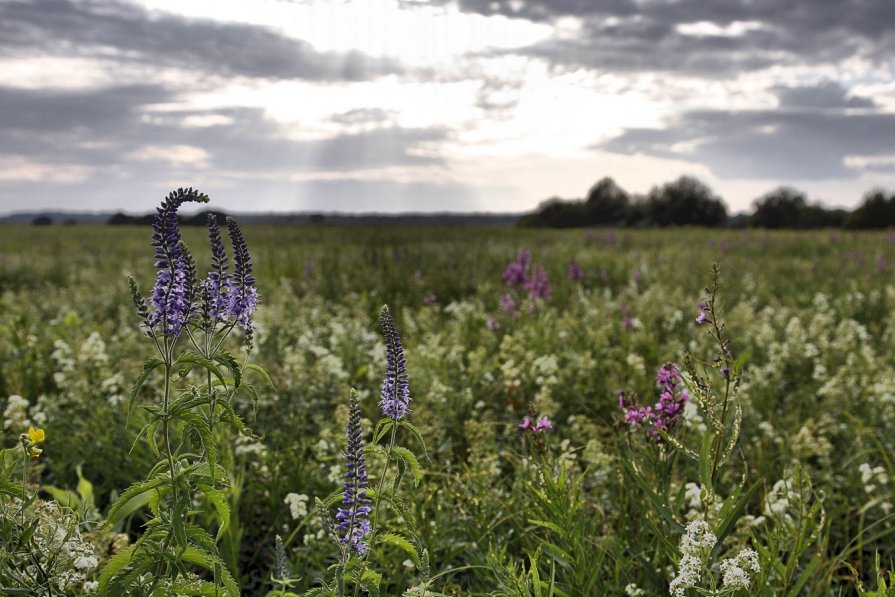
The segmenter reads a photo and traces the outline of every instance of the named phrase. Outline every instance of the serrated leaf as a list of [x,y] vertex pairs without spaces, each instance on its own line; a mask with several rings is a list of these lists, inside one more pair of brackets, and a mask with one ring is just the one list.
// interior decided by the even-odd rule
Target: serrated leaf
[[220,351],[214,356],[214,360],[226,367],[230,372],[233,378],[233,385],[234,389],[239,388],[242,376],[241,368],[237,360],[228,352],[224,351]]
[[229,527],[231,514],[229,503],[223,493],[207,485],[199,484],[198,488],[212,504],[217,514],[219,526],[218,531],[216,536],[216,540],[220,540]]
[[395,546],[407,553],[417,568],[419,568],[421,564],[419,555],[415,546],[408,540],[404,537],[394,533],[384,533],[377,536],[377,542],[383,544]]
[[97,590],[98,594],[106,596],[109,584],[113,579],[116,576],[129,565],[133,553],[136,548],[136,544],[132,544],[112,556],[106,563],[100,575]]
[[224,588],[231,597],[239,597],[240,593],[239,588],[226,566],[216,555],[206,552],[194,547],[187,547],[182,553],[181,558],[183,561],[200,566],[212,573],[218,575]]
[[381,575],[374,571],[369,569],[363,571],[358,581],[358,584],[373,597],[377,597],[381,594],[379,589],[381,581]]
[[212,373],[220,382],[220,383],[226,387],[227,383],[221,370],[213,361],[205,358],[195,353],[188,352],[179,356],[177,360],[173,363],[172,368],[181,365],[196,365],[201,367]]
[[429,461],[426,444],[422,434],[418,428],[414,425],[408,421],[404,420],[399,423],[400,427],[401,427],[411,432],[417,440],[423,450],[425,459]]
[[[161,477],[157,477],[145,481],[134,483],[124,491],[110,508],[107,515],[107,522],[113,526],[122,520],[125,513],[129,514],[136,511],[129,506],[130,502],[163,485],[168,479]],[[141,507],[147,502],[143,501]]]
[[414,485],[419,486],[422,476],[419,464],[414,454],[407,448],[400,446],[392,446],[391,451],[392,455],[400,459],[409,467],[414,478]]

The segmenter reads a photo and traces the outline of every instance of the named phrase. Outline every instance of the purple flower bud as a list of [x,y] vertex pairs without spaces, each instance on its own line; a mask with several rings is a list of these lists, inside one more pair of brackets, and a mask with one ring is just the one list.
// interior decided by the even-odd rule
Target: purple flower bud
[[343,507],[339,509],[335,519],[340,522],[336,527],[339,532],[344,533],[341,542],[355,549],[360,556],[369,548],[362,539],[373,530],[367,517],[371,512],[371,501],[367,496],[366,488],[368,484],[364,458],[360,408],[356,396],[352,394],[349,404],[349,420],[347,428],[347,443],[345,454],[346,469],[342,503]]
[[388,306],[382,308],[380,315],[380,325],[386,347],[386,372],[383,382],[379,404],[385,416],[397,421],[404,417],[407,413],[411,399],[403,347]]
[[149,325],[153,328],[161,323],[161,334],[178,336],[191,314],[193,290],[191,283],[190,261],[182,246],[177,211],[184,202],[208,202],[208,197],[191,188],[185,189],[181,188],[169,194],[158,209],[153,224],[152,245],[155,249],[155,265],[157,269],[156,279],[149,302],[153,309],[148,318]]

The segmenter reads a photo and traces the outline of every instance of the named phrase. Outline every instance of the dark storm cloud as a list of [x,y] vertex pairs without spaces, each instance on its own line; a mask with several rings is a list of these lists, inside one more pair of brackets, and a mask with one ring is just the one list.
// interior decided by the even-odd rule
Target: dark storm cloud
[[401,72],[400,64],[391,60],[375,59],[356,51],[345,53],[319,52],[306,42],[287,38],[263,27],[156,15],[134,6],[112,1],[36,0],[2,0],[0,4],[0,55],[47,54],[104,58],[111,63],[139,62],[155,66],[172,66],[193,70],[202,75],[208,74],[322,81],[354,81],[371,79],[387,74]]
[[782,109],[731,112],[711,111],[691,111],[674,120],[664,129],[629,129],[619,136],[601,145],[601,149],[624,154],[643,154],[701,162],[721,177],[796,180],[812,179],[819,180],[854,178],[861,172],[845,166],[845,156],[884,156],[892,153],[895,134],[895,114],[864,112],[856,114],[830,111],[801,111]]
[[804,108],[873,108],[876,104],[869,98],[850,95],[847,89],[833,81],[825,81],[813,86],[791,87],[777,87],[773,89],[776,93],[781,107]]
[[[448,133],[445,129],[431,128],[411,129],[389,126],[353,134],[344,134],[322,139],[298,140],[289,138],[281,125],[266,118],[262,110],[253,108],[238,108],[209,111],[175,111],[155,112],[148,109],[151,104],[179,99],[176,92],[155,86],[130,86],[82,91],[34,91],[0,87],[0,154],[11,154],[42,163],[69,163],[73,160],[108,173],[131,166],[142,148],[187,145],[207,151],[209,164],[224,170],[270,173],[305,171],[348,171],[393,166],[442,164],[441,158],[421,153],[421,146],[444,139]],[[189,116],[223,116],[227,124],[197,127],[182,126]]]
[[[822,64],[840,61],[853,56],[860,56],[880,63],[890,61],[895,48],[895,3],[888,0],[798,0],[790,2],[775,0],[682,0],[675,2],[636,2],[632,0],[612,0],[605,2],[590,0],[460,0],[464,11],[548,22],[570,16],[582,19],[581,35],[548,39],[529,47],[514,51],[544,58],[556,66],[585,67],[608,71],[658,71],[722,77],[776,65]],[[706,34],[699,35],[682,33],[677,26],[708,22],[722,29],[736,23],[752,22],[755,26],[736,35]]]

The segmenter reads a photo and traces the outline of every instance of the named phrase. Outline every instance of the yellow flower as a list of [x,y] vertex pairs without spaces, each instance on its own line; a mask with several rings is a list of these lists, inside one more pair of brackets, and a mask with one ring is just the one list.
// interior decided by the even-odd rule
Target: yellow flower
[[29,427],[28,432],[28,436],[33,444],[37,444],[41,443],[45,441],[45,431],[41,428],[37,428]]

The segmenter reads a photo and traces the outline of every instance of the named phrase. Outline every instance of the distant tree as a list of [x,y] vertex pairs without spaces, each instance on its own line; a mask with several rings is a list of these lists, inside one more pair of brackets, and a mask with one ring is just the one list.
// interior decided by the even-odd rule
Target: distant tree
[[850,213],[843,209],[826,209],[819,205],[808,205],[801,211],[799,219],[799,228],[806,229],[829,228],[839,228],[843,227]]
[[752,225],[756,227],[776,229],[790,228],[800,228],[800,221],[802,213],[807,208],[807,197],[802,191],[789,187],[779,187],[769,192],[754,202],[755,210],[751,218]]
[[316,224],[320,224],[324,222],[326,217],[322,214],[312,214],[309,218],[310,222]]
[[37,226],[47,226],[52,225],[53,221],[51,217],[44,215],[35,217],[32,221],[32,225]]
[[585,224],[589,226],[604,226],[608,225],[621,226],[626,225],[630,214],[630,202],[628,194],[609,177],[605,177],[596,183],[589,191],[584,206]]
[[586,226],[584,204],[580,201],[566,201],[557,197],[553,197],[540,204],[535,212],[523,217],[520,221],[520,225],[534,227],[568,228]]
[[891,194],[882,189],[874,189],[865,194],[863,203],[850,214],[846,221],[846,227],[856,229],[880,229],[895,226],[895,194]]
[[652,189],[648,195],[645,204],[646,215],[650,224],[663,227],[674,226],[703,226],[714,227],[724,225],[727,219],[727,210],[721,199],[715,195],[709,187],[697,179],[689,176],[683,176],[675,181]]

